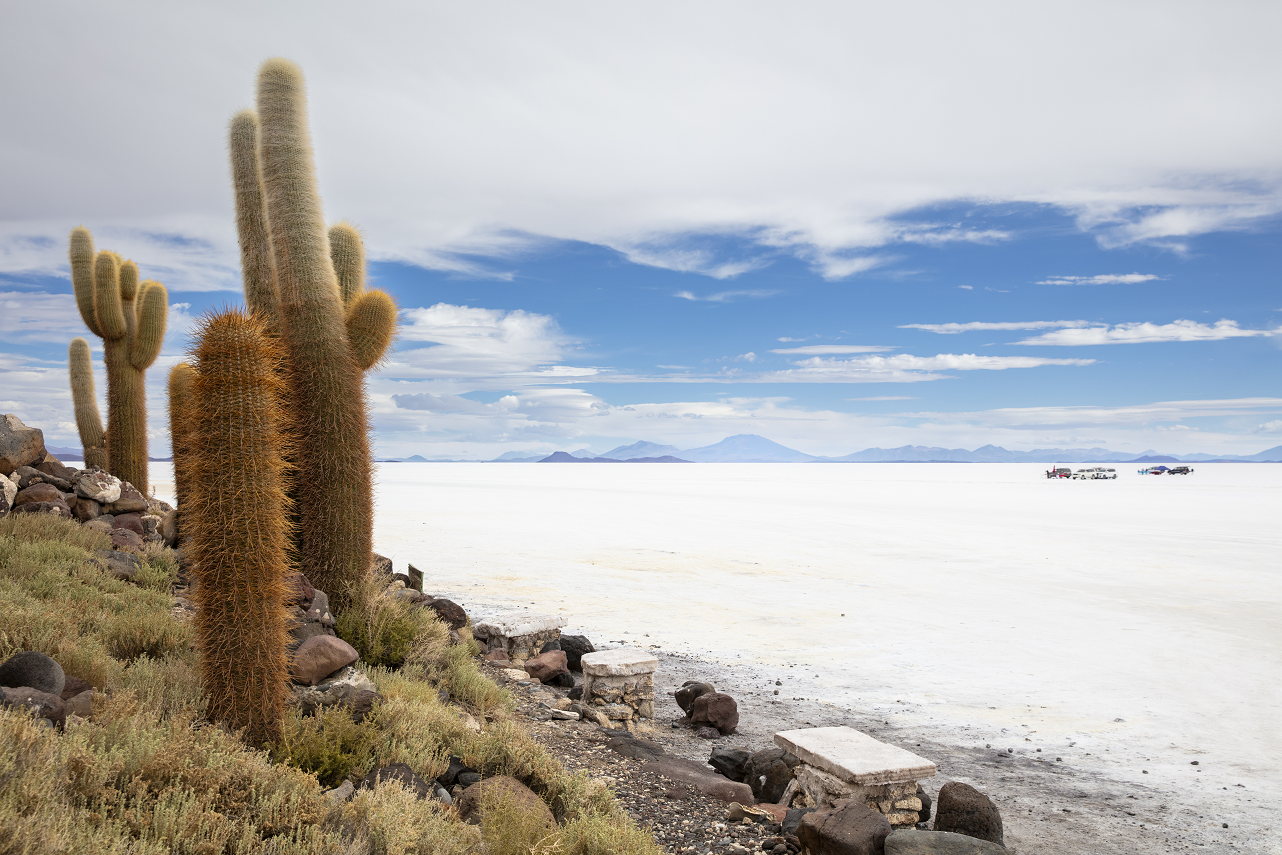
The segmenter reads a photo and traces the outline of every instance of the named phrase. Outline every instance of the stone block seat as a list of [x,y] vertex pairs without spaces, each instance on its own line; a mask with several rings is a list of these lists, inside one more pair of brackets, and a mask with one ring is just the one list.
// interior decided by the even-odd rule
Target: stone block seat
[[559,616],[520,611],[513,611],[500,614],[474,625],[472,635],[484,648],[483,652],[499,649],[505,650],[514,667],[522,668],[527,660],[538,655],[547,642],[560,639],[560,630],[565,624],[565,619]]
[[839,800],[856,799],[886,816],[894,828],[912,827],[918,822],[922,804],[916,794],[919,780],[936,775],[937,767],[934,763],[899,747],[890,745],[849,727],[840,726],[799,729],[776,733],[773,738],[777,745],[797,757],[801,762],[795,771],[801,801],[817,807],[831,806]]
[[582,703],[593,707],[610,721],[612,726],[633,732],[639,729],[648,730],[654,715],[654,675],[658,662],[657,658],[645,651],[633,648],[622,648],[583,654],[581,664],[584,677]]

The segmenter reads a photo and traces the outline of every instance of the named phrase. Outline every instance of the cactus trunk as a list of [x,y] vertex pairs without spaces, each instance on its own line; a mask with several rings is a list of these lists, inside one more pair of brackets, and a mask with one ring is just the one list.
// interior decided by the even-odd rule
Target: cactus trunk
[[171,370],[168,379],[168,405],[177,503],[180,513],[185,509],[189,490],[192,483],[191,468],[191,440],[187,431],[193,406],[192,385],[195,379],[195,372],[187,362],[176,364]]
[[285,60],[269,60],[260,71],[258,91],[261,169],[271,244],[275,259],[280,333],[289,351],[297,422],[297,487],[300,569],[340,607],[350,601],[353,584],[368,570],[372,551],[372,468],[362,375],[349,345],[337,278],[333,266],[317,188],[308,128],[302,72]]
[[286,480],[287,415],[280,402],[285,386],[280,374],[281,350],[260,319],[235,309],[204,319],[195,350],[196,367],[191,380],[191,403],[181,434],[200,438],[189,446],[190,465],[183,521],[198,579],[196,629],[201,657],[201,673],[212,719],[243,730],[248,742],[260,745],[279,738],[288,684],[287,626],[285,573],[289,571]]

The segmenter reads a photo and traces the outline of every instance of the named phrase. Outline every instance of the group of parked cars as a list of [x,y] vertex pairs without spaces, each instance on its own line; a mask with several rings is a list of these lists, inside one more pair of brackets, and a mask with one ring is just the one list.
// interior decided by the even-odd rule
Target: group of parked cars
[[[1117,478],[1116,470],[1112,468],[1100,467],[1079,469],[1075,471],[1067,467],[1056,467],[1046,472],[1046,478],[1051,479],[1096,480]],[[1139,474],[1148,475],[1160,475],[1164,474],[1181,475],[1191,474],[1194,470],[1186,465],[1167,467],[1161,465],[1138,470]]]
[[1117,479],[1116,469],[1100,467],[1081,469],[1074,471],[1066,467],[1058,467],[1047,471],[1046,478],[1057,478],[1082,480]]

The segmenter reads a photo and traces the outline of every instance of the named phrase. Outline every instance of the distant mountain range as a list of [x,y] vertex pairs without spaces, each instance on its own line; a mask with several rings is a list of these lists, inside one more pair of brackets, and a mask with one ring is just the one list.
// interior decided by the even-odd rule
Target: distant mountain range
[[550,455],[531,455],[527,452],[508,452],[496,458],[494,462],[606,462],[621,461],[648,462],[652,460],[694,462],[946,462],[969,463],[1086,463],[1251,462],[1282,462],[1282,445],[1251,455],[1163,454],[1151,449],[1137,455],[1133,452],[1117,452],[1098,447],[1073,449],[1052,448],[1020,452],[989,444],[974,450],[919,446],[905,446],[890,449],[872,448],[839,457],[809,455],[757,435],[736,435],[709,446],[683,450],[670,446],[642,441],[613,449],[601,455],[594,455],[587,449]]

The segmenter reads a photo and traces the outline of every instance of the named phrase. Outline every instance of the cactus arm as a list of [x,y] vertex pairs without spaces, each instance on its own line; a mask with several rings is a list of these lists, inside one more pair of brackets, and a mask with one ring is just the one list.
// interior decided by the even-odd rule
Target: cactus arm
[[160,352],[166,328],[167,312],[167,291],[162,284],[153,280],[142,283],[137,314],[136,335],[130,343],[130,363],[135,370],[143,371],[152,365]]
[[100,330],[100,334],[104,341],[123,338],[127,332],[127,326],[121,298],[120,288],[119,263],[115,254],[108,251],[101,251],[96,256],[94,266],[94,286],[95,314]]
[[354,302],[365,290],[365,253],[362,238],[358,229],[350,223],[343,222],[331,227],[328,233],[331,258],[339,284],[340,297],[344,306],[350,310]]
[[119,265],[119,286],[121,301],[121,306],[126,326],[125,340],[131,343],[137,335],[137,307],[140,296],[138,268],[133,261],[127,260]]
[[285,575],[289,570],[289,501],[285,488],[287,447],[281,398],[284,392],[278,341],[266,333],[261,319],[234,309],[202,319],[194,355],[197,365],[191,384],[191,401],[183,433],[199,440],[189,445],[190,472],[182,519],[197,576],[195,629],[200,655],[200,670],[211,719],[245,731],[246,741],[258,745],[279,739],[289,681]]
[[229,144],[245,300],[251,311],[263,318],[270,330],[276,330],[278,296],[271,242],[266,215],[259,155],[259,125],[257,115],[251,110],[245,110],[233,117],[229,132]]
[[348,311],[346,321],[348,336],[354,358],[363,372],[383,361],[396,330],[398,309],[392,297],[382,290],[370,290],[362,293]]
[[84,338],[77,337],[69,345],[69,375],[76,422],[83,449],[84,459],[87,467],[107,468],[106,438],[97,402],[90,346]]
[[95,258],[93,238],[88,229],[78,227],[71,232],[69,243],[69,256],[73,289],[77,306],[83,321],[88,329],[96,336],[102,337],[96,318],[94,288],[94,266]]

